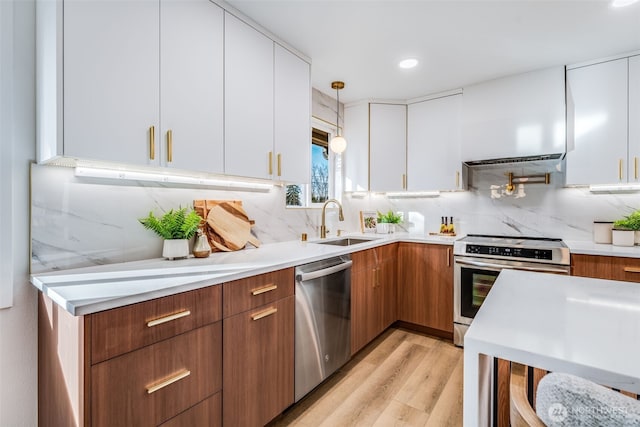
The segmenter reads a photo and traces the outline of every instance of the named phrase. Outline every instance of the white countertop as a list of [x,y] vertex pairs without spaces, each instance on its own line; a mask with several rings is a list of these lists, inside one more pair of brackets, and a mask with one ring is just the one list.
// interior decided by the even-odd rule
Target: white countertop
[[479,379],[479,354],[497,357],[553,371],[566,372],[590,379],[596,382],[640,394],[640,364],[637,359],[640,349],[640,286],[634,283],[510,270],[503,270],[482,305],[465,337],[464,419],[467,426],[485,425],[485,416],[478,417]]
[[598,255],[605,256],[640,258],[640,246],[624,247],[626,246],[615,246],[611,244],[598,244],[591,241],[565,241],[564,242],[569,248],[572,254]]
[[192,258],[171,261],[163,259],[156,259],[98,266],[44,273],[31,276],[31,283],[72,315],[83,315],[234,280],[308,263],[329,257],[341,255],[396,242],[411,242],[452,245],[456,237],[427,236],[405,233],[393,233],[388,235],[368,234],[352,234],[346,237],[373,239],[369,242],[345,247],[318,243],[318,239],[306,242],[296,241],[269,244],[228,253],[217,252],[204,259]]

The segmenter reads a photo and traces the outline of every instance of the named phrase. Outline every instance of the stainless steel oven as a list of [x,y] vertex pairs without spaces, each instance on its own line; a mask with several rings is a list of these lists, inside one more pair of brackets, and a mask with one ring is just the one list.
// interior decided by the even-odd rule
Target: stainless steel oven
[[477,235],[468,235],[454,243],[454,343],[459,346],[463,346],[464,335],[502,269],[514,269],[557,274],[570,274],[570,254],[568,248],[560,239]]

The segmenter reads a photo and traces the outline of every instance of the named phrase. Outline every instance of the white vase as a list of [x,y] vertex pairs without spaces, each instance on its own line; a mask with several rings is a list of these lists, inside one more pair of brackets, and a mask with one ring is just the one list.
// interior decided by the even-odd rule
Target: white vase
[[612,242],[614,246],[634,246],[635,240],[635,236],[636,232],[632,230],[622,230],[612,229]]
[[189,241],[186,239],[173,239],[171,240],[164,240],[162,256],[167,259],[172,260],[180,258],[184,258],[188,257],[189,253]]

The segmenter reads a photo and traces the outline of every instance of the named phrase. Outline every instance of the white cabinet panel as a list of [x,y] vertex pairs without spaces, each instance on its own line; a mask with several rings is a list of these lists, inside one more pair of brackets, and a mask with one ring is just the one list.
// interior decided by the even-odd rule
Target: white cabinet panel
[[[157,147],[159,116],[159,1],[98,1],[74,0],[64,2],[64,156],[142,164],[158,164],[159,157]],[[155,126],[155,158],[151,159],[151,145],[149,139],[151,126]]]
[[489,81],[464,88],[464,99],[462,114],[462,160],[481,160],[558,153],[565,153],[565,139],[564,66]]
[[370,190],[383,192],[390,191],[401,191],[406,189],[406,153],[407,105],[381,104],[371,103],[370,108]]
[[347,141],[347,147],[345,152],[343,153],[345,165],[344,175],[345,175],[344,189],[349,192],[358,191],[369,191],[369,103],[360,103],[344,107],[344,136]]
[[274,123],[275,127],[276,179],[293,183],[308,183],[310,178],[310,158],[311,137],[310,114],[311,100],[310,71],[309,64],[276,43],[275,48],[275,118]]
[[629,139],[628,143],[629,149],[629,171],[628,178],[630,182],[636,182],[640,181],[640,55],[629,58]]
[[[163,1],[161,3],[160,73],[161,83],[161,131],[157,136],[164,164],[171,167],[215,173],[223,173],[223,59],[224,11],[208,0]],[[172,153],[169,159],[167,131],[172,131]]]
[[460,155],[460,111],[462,99],[462,95],[458,94],[408,105],[407,163],[408,191],[439,190],[454,190],[461,187],[460,175],[461,162]]
[[269,165],[269,153],[273,153],[274,129],[274,47],[273,41],[230,14],[225,12],[225,174],[261,178],[273,177],[273,162]]
[[569,149],[567,153],[567,184],[597,184],[627,182],[627,74],[628,60],[623,59],[567,70],[567,90]]

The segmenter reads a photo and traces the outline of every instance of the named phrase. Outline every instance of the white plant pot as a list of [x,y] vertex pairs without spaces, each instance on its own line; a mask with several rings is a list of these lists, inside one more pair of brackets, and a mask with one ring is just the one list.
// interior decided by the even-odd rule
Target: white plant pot
[[640,231],[636,230],[635,233],[635,245],[640,245]]
[[180,258],[184,258],[188,257],[189,253],[189,241],[186,239],[174,239],[172,240],[164,240],[162,256],[167,259],[172,260]]
[[394,224],[388,223],[377,223],[376,228],[376,233],[381,234],[385,234],[392,233],[394,230]]
[[634,246],[636,232],[632,230],[620,230],[612,229],[612,242],[614,246]]

